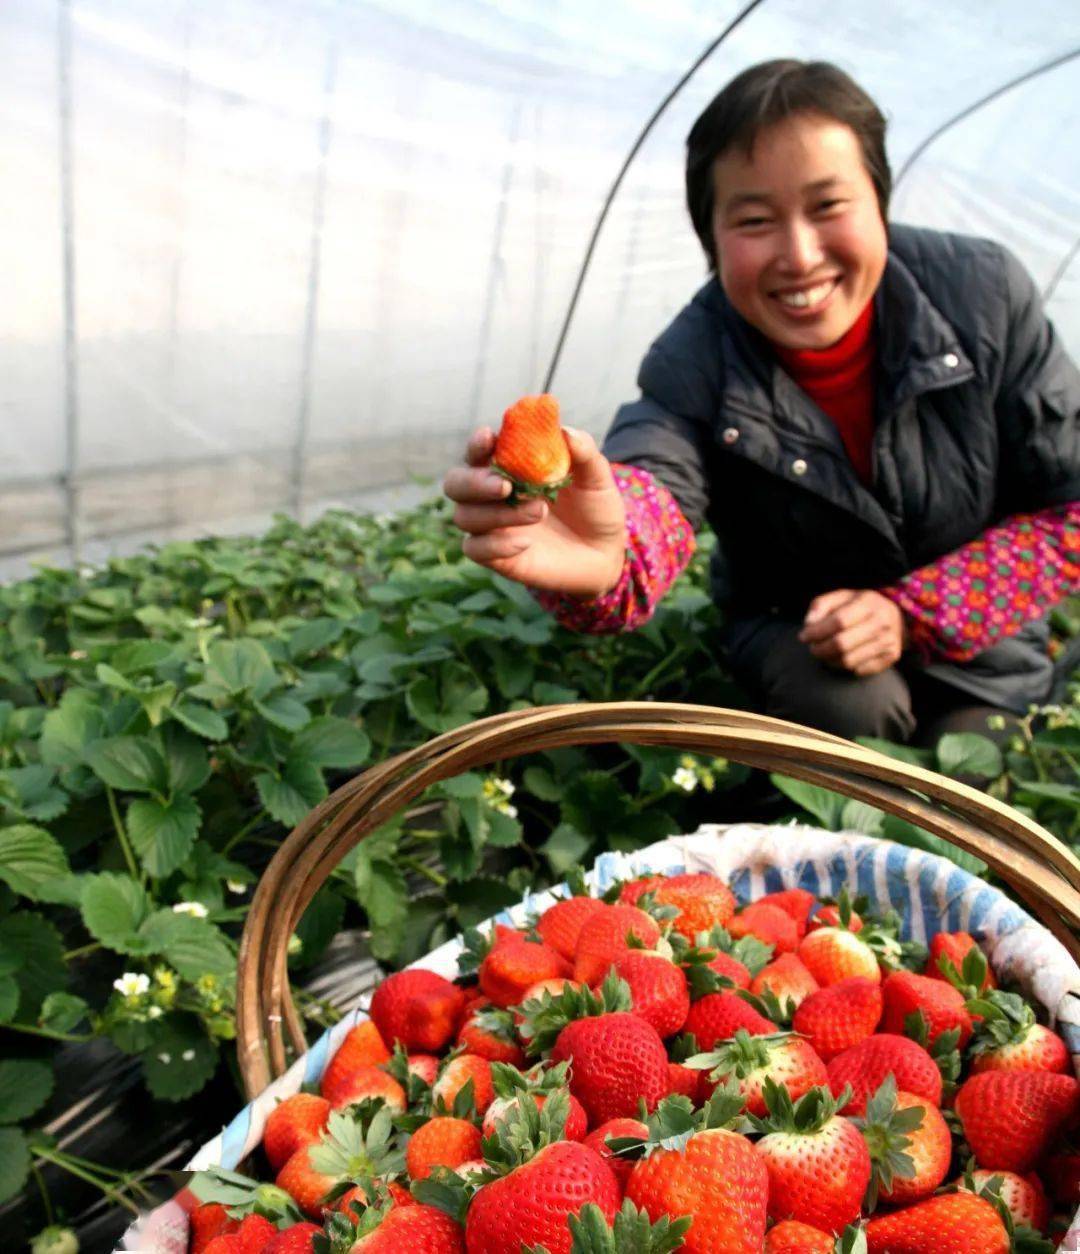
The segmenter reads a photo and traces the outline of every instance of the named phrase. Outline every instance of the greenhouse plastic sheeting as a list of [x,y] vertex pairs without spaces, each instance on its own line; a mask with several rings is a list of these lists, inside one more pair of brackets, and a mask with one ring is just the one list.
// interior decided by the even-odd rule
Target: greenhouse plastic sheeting
[[[389,499],[385,490],[443,472],[473,424],[494,420],[514,397],[542,386],[594,221],[628,151],[655,107],[746,2],[376,0],[9,0],[0,6],[0,262],[5,298],[0,309],[0,573],[9,574],[37,556],[67,562],[156,538],[257,526],[278,508],[310,517],[327,504]],[[553,385],[569,421],[599,432],[629,396],[644,348],[706,277],[682,201],[683,140],[696,114],[726,80],[753,61],[780,55],[830,58],[855,74],[889,114],[897,220],[991,235],[1016,250],[1036,278],[1067,347],[1080,356],[1080,58],[1080,5],[1053,0],[952,0],[946,5],[906,0],[759,0],[667,108],[637,156],[611,207]]]

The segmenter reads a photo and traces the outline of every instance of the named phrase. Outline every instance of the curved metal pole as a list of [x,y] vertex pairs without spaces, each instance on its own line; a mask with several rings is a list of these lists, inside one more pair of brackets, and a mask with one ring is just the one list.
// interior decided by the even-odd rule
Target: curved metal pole
[[1080,238],[1079,236],[1055,272],[1042,295],[1043,304],[1048,303],[1080,250]]
[[660,103],[638,136],[623,163],[608,193],[594,227],[544,382],[542,391],[549,391],[600,233],[614,199],[629,168],[648,135],[667,107],[699,68],[721,44],[764,0],[751,0],[704,50]]

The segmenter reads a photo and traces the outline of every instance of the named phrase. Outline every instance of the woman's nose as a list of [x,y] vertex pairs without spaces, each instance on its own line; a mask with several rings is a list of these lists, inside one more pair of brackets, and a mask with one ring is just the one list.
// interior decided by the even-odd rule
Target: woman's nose
[[783,266],[790,271],[797,274],[810,273],[818,266],[823,258],[824,253],[818,232],[814,224],[801,219],[795,219],[788,226],[784,234],[780,259]]

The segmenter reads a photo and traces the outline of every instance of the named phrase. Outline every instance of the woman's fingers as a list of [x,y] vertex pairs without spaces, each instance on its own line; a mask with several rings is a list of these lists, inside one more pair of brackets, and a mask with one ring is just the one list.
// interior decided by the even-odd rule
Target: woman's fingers
[[466,556],[482,565],[490,565],[495,561],[517,557],[528,548],[528,542],[517,529],[505,528],[478,535],[467,535],[462,544],[462,549]]
[[511,528],[534,524],[542,521],[546,514],[546,504],[541,500],[531,500],[515,506],[505,504],[458,504],[454,510],[453,521],[460,529],[475,535],[487,533],[500,528]]
[[468,442],[466,449],[466,462],[471,466],[483,466],[488,463],[493,453],[495,441],[495,433],[490,427],[481,427],[474,432]]
[[455,502],[465,504],[489,503],[501,500],[508,496],[512,488],[508,480],[492,471],[482,468],[473,468],[465,466],[455,466],[450,469],[444,477],[443,488],[445,495]]

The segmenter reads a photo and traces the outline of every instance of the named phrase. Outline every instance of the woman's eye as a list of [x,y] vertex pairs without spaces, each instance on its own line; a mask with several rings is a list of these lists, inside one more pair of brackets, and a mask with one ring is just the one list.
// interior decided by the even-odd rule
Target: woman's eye
[[816,207],[817,212],[827,212],[843,205],[843,200],[839,199],[830,199],[819,203]]
[[755,227],[763,225],[769,220],[761,216],[753,216],[738,219],[735,224],[739,228],[747,227]]

